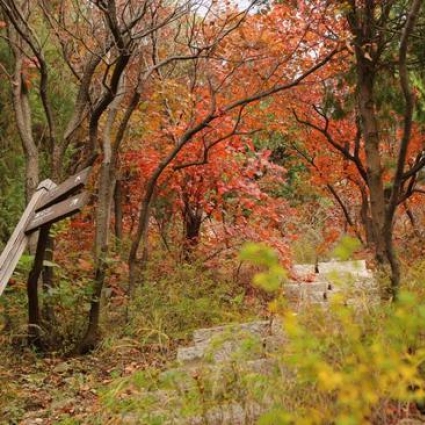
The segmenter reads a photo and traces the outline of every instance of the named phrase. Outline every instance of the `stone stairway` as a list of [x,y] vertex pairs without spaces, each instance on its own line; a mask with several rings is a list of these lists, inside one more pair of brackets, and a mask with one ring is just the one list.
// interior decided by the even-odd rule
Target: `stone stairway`
[[[263,392],[255,390],[255,386],[263,380],[273,376],[279,379],[290,379],[290,374],[275,358],[274,354],[285,341],[282,323],[277,320],[260,320],[249,323],[226,325],[205,329],[199,329],[194,332],[191,345],[178,348],[175,367],[162,372],[157,376],[154,388],[143,389],[136,409],[121,416],[119,423],[149,425],[247,425],[254,424],[260,415],[273,405],[274,397],[270,389],[265,387]],[[358,303],[367,297],[367,302],[378,298],[378,290],[372,275],[367,269],[364,261],[319,263],[318,270],[312,265],[303,265],[295,266],[293,272],[295,279],[285,285],[284,292],[293,309],[298,311],[312,304],[317,304],[325,308],[336,294],[345,294],[345,302]]]
[[293,268],[294,279],[284,285],[285,296],[294,310],[299,311],[311,304],[319,305],[326,308],[333,299],[338,295],[342,296],[345,303],[361,305],[363,303],[371,304],[379,302],[379,287],[372,273],[366,267],[366,263],[363,259],[353,261],[339,261],[319,262],[317,266],[313,265],[295,265]]
[[219,326],[206,329],[199,329],[194,332],[192,345],[178,348],[176,366],[161,373],[157,378],[157,388],[153,391],[146,391],[142,396],[141,404],[147,408],[121,416],[123,424],[199,425],[237,425],[254,424],[259,415],[266,410],[270,403],[261,397],[256,400],[244,394],[237,394],[242,388],[240,379],[249,375],[253,379],[283,372],[277,370],[279,366],[271,354],[284,339],[281,323],[264,320],[248,323]]

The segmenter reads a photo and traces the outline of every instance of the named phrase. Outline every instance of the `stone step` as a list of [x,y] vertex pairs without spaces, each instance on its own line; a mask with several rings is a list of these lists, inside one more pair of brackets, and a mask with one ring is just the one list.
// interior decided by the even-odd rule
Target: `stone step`
[[373,279],[355,279],[348,277],[344,280],[333,280],[330,278],[326,280],[322,280],[311,282],[289,282],[284,285],[284,291],[286,299],[295,310],[299,310],[310,304],[320,305],[326,307],[331,300],[338,294],[343,295],[344,301],[350,304],[355,304],[359,301],[365,298],[369,298],[371,302],[379,302],[379,287],[377,282]]
[[304,304],[313,303],[313,304],[326,302],[328,299],[329,293],[332,287],[328,281],[318,281],[314,282],[305,283],[293,282],[289,282],[284,285],[284,291],[285,297],[292,306],[296,306],[301,303]]
[[310,280],[316,276],[319,280],[329,275],[339,276],[343,277],[350,276],[357,278],[372,278],[373,276],[372,272],[367,269],[366,260],[357,260],[341,261],[331,260],[333,261],[320,262],[316,264],[294,264],[292,267],[292,271],[297,279],[297,281]]
[[229,404],[218,406],[208,410],[205,414],[185,419],[181,419],[171,423],[177,425],[254,425],[257,421],[260,415],[265,412],[266,408],[255,403],[251,403],[248,405],[243,405],[236,403]]
[[265,336],[271,332],[271,320],[262,320],[260,321],[254,321],[249,323],[235,324],[231,324],[202,329],[195,330],[193,334],[193,340],[196,345],[200,344],[202,345],[210,341],[215,336],[224,334],[228,335],[233,334],[236,336],[243,335],[243,333],[247,333],[260,336]]
[[371,272],[367,269],[365,260],[352,260],[350,261],[335,261],[319,262],[318,267],[319,275],[326,276],[335,276],[343,278],[349,276],[350,276],[356,279],[359,278],[372,278],[373,276]]
[[203,386],[207,385],[211,388],[215,388],[216,393],[220,391],[220,387],[227,384],[229,380],[248,373],[254,373],[264,375],[269,375],[274,372],[279,372],[280,376],[284,370],[277,371],[278,364],[273,357],[264,357],[253,360],[237,361],[226,361],[219,363],[209,363],[187,364],[183,366],[170,369],[164,371],[159,374],[158,379],[159,385],[167,388],[176,389],[180,391],[186,391],[193,389],[203,381]]
[[175,425],[254,425],[257,421],[260,415],[265,412],[267,408],[254,403],[248,405],[244,405],[237,403],[229,403],[210,408],[202,414],[183,417],[174,415],[168,416],[167,413],[160,411],[142,414],[134,412],[123,414],[116,418],[119,422],[113,422],[128,425],[144,425],[148,424]]
[[[278,376],[282,379],[290,379],[290,372],[282,369],[278,362],[272,358],[241,362],[226,362],[216,365],[187,366],[168,370],[161,373],[158,377],[158,390],[142,392],[138,398],[138,403],[133,411],[120,415],[120,423],[131,425],[139,424],[156,423],[163,425],[211,425],[254,424],[259,415],[267,410],[273,402],[262,395],[259,400],[248,395],[245,390],[238,389],[241,384],[244,389],[243,379],[248,376],[260,382],[266,376]],[[252,377],[258,374],[258,378]]]
[[284,342],[284,334],[282,328],[282,324],[276,321],[264,320],[241,324],[227,325],[206,329],[201,329],[194,332],[193,340],[195,344],[191,346],[183,347],[179,347],[177,351],[177,361],[181,363],[197,362],[201,361],[218,362],[230,360],[237,358],[247,360],[262,357],[268,351]]

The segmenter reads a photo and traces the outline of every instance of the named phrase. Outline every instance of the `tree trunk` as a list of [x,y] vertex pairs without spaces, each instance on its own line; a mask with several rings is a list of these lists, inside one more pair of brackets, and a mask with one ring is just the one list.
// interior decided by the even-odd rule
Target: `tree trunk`
[[399,291],[401,276],[400,264],[396,253],[394,248],[393,239],[393,229],[392,222],[387,223],[387,227],[384,233],[385,237],[386,251],[388,261],[390,265],[391,273],[391,286],[387,290],[387,294],[392,300],[396,300]]
[[122,183],[120,179],[117,179],[115,184],[114,199],[115,223],[115,233],[117,248],[120,248],[123,237],[123,211],[122,207],[123,197]]
[[[138,224],[135,236],[133,238],[128,259],[129,273],[129,277],[128,294],[130,298],[133,296],[136,283],[141,272],[145,269],[147,254],[146,249],[149,226],[149,221],[151,213],[151,204],[157,180],[159,177],[153,175],[149,181],[147,187],[143,200],[141,204],[141,209],[138,220]],[[143,255],[139,262],[137,255],[140,244],[143,246]]]
[[[114,82],[99,104],[95,115],[92,115],[89,131],[90,144],[94,145],[98,142],[97,138],[99,121],[103,113],[108,109],[106,122],[103,130],[102,145],[103,158],[100,170],[98,200],[96,214],[95,251],[95,276],[93,284],[93,292],[90,304],[89,321],[87,330],[76,350],[82,354],[92,350],[96,346],[99,336],[99,324],[101,308],[101,297],[107,270],[107,259],[109,252],[110,218],[116,181],[116,175],[117,161],[120,145],[124,137],[124,131],[137,103],[130,106],[119,126],[113,142],[112,137],[114,126],[116,124],[118,107],[124,97],[124,83],[125,69],[131,56],[126,53],[118,58],[111,80]],[[134,96],[132,100],[137,100],[139,96]]]
[[[39,152],[33,136],[32,127],[31,109],[29,99],[28,87],[26,82],[23,77],[23,61],[25,56],[24,43],[17,33],[12,24],[8,25],[8,34],[11,41],[11,46],[15,59],[12,84],[12,96],[13,106],[17,129],[22,142],[26,162],[25,181],[25,190],[26,202],[28,203],[37,188],[39,181]],[[35,253],[37,244],[37,234],[35,233],[30,236],[28,247],[30,253]]]
[[[363,134],[364,135],[369,192],[369,196],[371,219],[371,227],[375,248],[376,258],[379,264],[383,264],[387,260],[386,255],[386,241],[387,235],[384,233],[388,231],[385,225],[385,205],[384,188],[382,176],[382,172],[381,156],[379,150],[379,133],[376,115],[373,88],[374,83],[373,76],[366,66],[359,63],[358,68],[359,89],[358,98],[358,106],[361,118]],[[365,61],[363,57],[360,61]]]
[[199,242],[200,236],[200,231],[202,223],[203,215],[203,209],[199,206],[192,208],[192,207],[187,199],[184,199],[183,215],[183,219],[184,233],[185,239],[183,243],[183,259],[188,262],[191,261],[193,252]]
[[421,233],[419,228],[416,222],[415,217],[412,211],[409,207],[406,201],[404,204],[405,212],[409,220],[413,233],[415,236],[415,237],[419,239],[421,237]]
[[85,334],[78,346],[76,351],[80,354],[84,354],[92,350],[96,345],[99,335],[99,330],[100,308],[102,291],[107,270],[107,257],[108,253],[110,213],[113,192],[115,173],[114,165],[111,162],[109,154],[105,154],[105,158],[101,166],[99,186],[98,203],[96,214],[95,259],[95,276],[93,284],[93,293],[91,297],[88,326]]
[[362,201],[360,209],[360,216],[363,227],[365,234],[366,247],[370,248],[374,248],[375,244],[374,232],[373,229],[372,220],[370,214],[368,195],[362,191]]
[[41,227],[39,234],[36,252],[33,267],[29,275],[27,283],[28,307],[28,336],[29,344],[41,349],[43,348],[43,344],[41,332],[41,318],[38,294],[38,283],[40,275],[43,269],[44,254],[49,240],[49,233],[51,225],[49,224]]
[[370,230],[374,245],[375,255],[378,264],[382,266],[389,263],[387,248],[388,233],[389,229],[386,225],[386,207],[383,178],[383,169],[380,151],[380,138],[375,100],[375,80],[378,70],[377,66],[379,57],[377,51],[366,50],[377,44],[377,27],[374,15],[375,11],[367,6],[357,9],[353,8],[348,18],[355,41],[355,48],[357,83],[356,92],[356,106],[358,111],[360,130],[364,138],[367,184],[369,190],[368,207],[370,214],[370,220],[365,208],[363,208],[363,219],[367,220],[368,226],[367,231]]
[[90,305],[89,320],[88,327],[84,336],[75,351],[79,354],[85,354],[91,351],[96,347],[99,337],[99,324],[101,308],[101,300],[102,290],[106,274],[107,267],[105,261],[99,261],[95,271],[94,287]]

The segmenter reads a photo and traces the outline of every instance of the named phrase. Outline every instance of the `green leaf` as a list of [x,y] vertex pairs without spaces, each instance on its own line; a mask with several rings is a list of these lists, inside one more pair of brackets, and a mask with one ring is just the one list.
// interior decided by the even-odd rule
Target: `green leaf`
[[278,256],[276,252],[272,249],[263,244],[250,242],[245,244],[242,248],[240,255],[240,259],[249,261],[257,265],[262,265],[270,267],[278,263]]
[[360,241],[358,239],[348,236],[344,236],[336,247],[333,251],[332,255],[342,261],[348,260],[352,255],[361,245]]
[[267,271],[254,275],[253,284],[269,292],[277,291],[281,286],[283,281],[286,277],[286,272],[279,264],[279,259],[277,253],[272,249],[263,244],[248,243],[242,248],[240,256],[242,260],[246,260],[254,264],[267,268]]
[[275,292],[281,287],[282,283],[286,276],[286,274],[283,268],[277,265],[275,265],[270,268],[268,272],[259,273],[254,276],[253,283],[257,286],[269,292]]

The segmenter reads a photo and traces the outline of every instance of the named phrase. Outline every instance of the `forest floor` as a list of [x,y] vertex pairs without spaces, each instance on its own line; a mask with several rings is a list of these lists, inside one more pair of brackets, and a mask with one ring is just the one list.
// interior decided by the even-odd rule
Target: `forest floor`
[[125,339],[106,349],[101,347],[93,354],[65,359],[51,355],[47,356],[40,356],[27,348],[15,351],[2,349],[0,353],[1,358],[0,373],[0,425],[20,424],[25,425],[40,424],[44,425],[63,424],[99,424],[95,419],[102,410],[101,398],[103,393],[108,390],[108,386],[116,379],[132,375],[137,371],[153,367],[163,368],[173,356],[175,351],[159,352],[151,347],[143,350],[134,346]]

